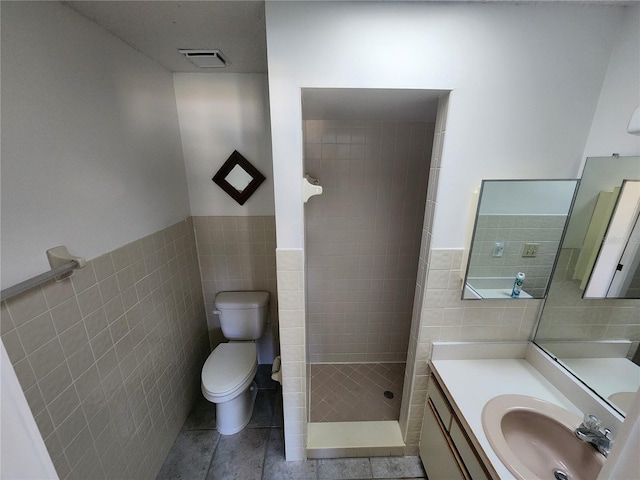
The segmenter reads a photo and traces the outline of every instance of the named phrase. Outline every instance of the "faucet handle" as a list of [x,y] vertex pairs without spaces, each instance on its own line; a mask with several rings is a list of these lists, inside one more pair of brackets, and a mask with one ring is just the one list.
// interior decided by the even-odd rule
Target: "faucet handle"
[[585,414],[583,420],[583,425],[590,430],[595,431],[599,431],[600,429],[601,423],[600,419],[596,416],[592,414]]

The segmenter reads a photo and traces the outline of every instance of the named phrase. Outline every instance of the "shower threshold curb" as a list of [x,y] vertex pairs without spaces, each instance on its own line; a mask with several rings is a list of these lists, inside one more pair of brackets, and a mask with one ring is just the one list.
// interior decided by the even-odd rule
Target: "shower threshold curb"
[[314,459],[323,458],[365,457],[378,456],[403,456],[405,448],[398,421],[365,421],[363,422],[320,422],[308,423],[307,458]]

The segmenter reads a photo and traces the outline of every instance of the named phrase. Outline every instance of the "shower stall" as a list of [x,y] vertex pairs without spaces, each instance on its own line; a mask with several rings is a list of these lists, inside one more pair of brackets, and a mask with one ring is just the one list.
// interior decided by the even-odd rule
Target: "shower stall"
[[309,422],[328,422],[398,420],[400,409],[413,308],[438,97],[441,92],[418,90],[303,89],[304,172],[319,181],[323,188],[323,195],[311,197],[305,206],[306,304],[309,386]]

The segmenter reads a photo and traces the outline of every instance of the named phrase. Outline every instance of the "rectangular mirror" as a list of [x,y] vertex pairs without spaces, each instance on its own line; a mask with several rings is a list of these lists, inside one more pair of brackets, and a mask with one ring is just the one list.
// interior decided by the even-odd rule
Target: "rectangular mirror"
[[561,249],[559,258],[541,316],[534,341],[622,414],[628,409],[632,398],[640,385],[640,352],[637,345],[640,340],[640,297],[638,293],[638,222],[640,174],[640,157],[615,157],[588,157]]
[[[579,180],[483,180],[481,188],[462,295],[462,299],[516,299],[543,298],[546,294]],[[513,292],[517,277],[524,281]]]

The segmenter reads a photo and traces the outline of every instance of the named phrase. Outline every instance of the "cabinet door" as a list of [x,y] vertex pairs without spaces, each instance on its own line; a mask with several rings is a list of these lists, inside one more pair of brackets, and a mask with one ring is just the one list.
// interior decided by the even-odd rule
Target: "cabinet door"
[[490,480],[490,476],[486,472],[480,460],[478,459],[474,448],[463,432],[463,428],[459,424],[458,419],[454,419],[451,426],[450,433],[450,438],[456,447],[457,451],[470,475],[473,480]]
[[420,456],[429,480],[464,480],[466,477],[459,466],[452,447],[449,443],[447,436],[434,411],[431,402],[429,401],[425,410],[425,416],[421,433],[420,450]]

